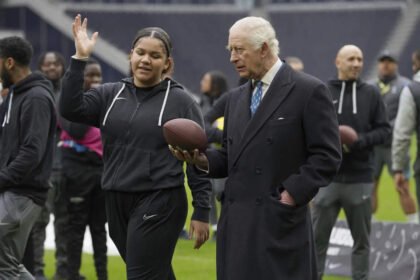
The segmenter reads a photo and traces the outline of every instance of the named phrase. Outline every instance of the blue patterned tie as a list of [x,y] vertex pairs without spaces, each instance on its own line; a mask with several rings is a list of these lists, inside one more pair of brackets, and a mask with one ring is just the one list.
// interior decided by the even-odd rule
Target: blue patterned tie
[[262,97],[262,85],[263,85],[262,81],[257,81],[256,84],[256,90],[252,96],[250,108],[251,112],[251,116],[253,116],[255,113],[261,101]]

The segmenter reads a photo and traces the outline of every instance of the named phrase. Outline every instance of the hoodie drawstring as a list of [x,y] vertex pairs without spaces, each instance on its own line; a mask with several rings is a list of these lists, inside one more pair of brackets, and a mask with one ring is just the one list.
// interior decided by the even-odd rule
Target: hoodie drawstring
[[158,126],[161,126],[162,124],[162,118],[164,110],[166,106],[168,95],[169,94],[171,81],[169,80],[168,79],[168,83],[164,99],[161,109],[159,117]]
[[[162,124],[162,119],[164,110],[166,106],[168,96],[170,89],[171,82],[169,79],[164,99],[161,109],[158,122],[158,126],[161,126]],[[102,126],[105,126],[106,122],[107,119],[111,110],[119,96],[121,94],[125,87],[125,85],[124,83],[122,87],[114,98],[111,104],[106,113],[103,121]]]
[[105,126],[106,121],[111,110],[119,96],[121,94],[125,87],[125,83],[123,83],[123,85],[117,94],[114,98],[112,102],[105,115],[102,125]]
[[[357,107],[356,88],[357,84],[355,80],[352,85],[352,100],[353,114],[357,114]],[[339,103],[338,114],[341,114],[342,112],[343,103],[345,87],[346,84],[345,81],[342,81],[342,85],[340,93]]]
[[356,89],[356,81],[354,81],[352,85],[352,93],[353,109],[353,114],[357,114],[357,110]]
[[338,114],[341,114],[342,113],[342,109],[344,94],[345,87],[345,83],[343,80],[340,94],[339,103]]
[[9,124],[11,111],[13,99],[13,92],[14,94],[13,88],[10,88],[10,92],[9,93],[10,97],[9,100],[7,113],[4,118],[2,126],[3,127],[7,124]]

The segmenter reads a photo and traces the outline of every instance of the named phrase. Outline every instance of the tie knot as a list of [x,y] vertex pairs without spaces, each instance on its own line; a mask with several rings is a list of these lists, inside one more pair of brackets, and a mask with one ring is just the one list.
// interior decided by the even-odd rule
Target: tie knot
[[262,84],[263,84],[261,80],[256,80],[254,83],[254,88],[262,88]]

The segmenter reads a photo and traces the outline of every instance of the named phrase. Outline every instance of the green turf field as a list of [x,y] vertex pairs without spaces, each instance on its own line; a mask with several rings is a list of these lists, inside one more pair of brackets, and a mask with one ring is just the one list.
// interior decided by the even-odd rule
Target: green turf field
[[[176,249],[173,264],[177,279],[184,280],[216,280],[215,271],[215,242],[209,241],[199,250],[193,250],[193,241],[180,240]],[[404,221],[405,217],[399,205],[398,197],[394,188],[391,177],[385,172],[383,172],[379,194],[379,202],[378,211],[375,216],[376,220],[399,221]],[[108,271],[110,280],[126,280],[123,262],[120,257],[109,257]],[[84,254],[81,272],[84,275],[90,280],[96,279],[92,256],[88,254]],[[53,251],[46,251],[46,276],[52,277],[54,270],[54,262]],[[341,277],[327,276],[323,280],[336,280],[351,279]],[[414,181],[411,179],[411,193],[414,194]],[[411,154],[414,155],[414,148],[412,148]],[[412,146],[415,147],[414,142]],[[343,217],[342,213],[340,216]]]

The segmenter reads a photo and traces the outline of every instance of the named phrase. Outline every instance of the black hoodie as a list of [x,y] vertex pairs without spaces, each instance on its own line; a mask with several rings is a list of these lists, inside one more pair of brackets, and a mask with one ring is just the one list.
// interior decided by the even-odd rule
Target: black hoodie
[[[138,93],[131,77],[116,83],[109,83],[83,93],[83,73],[86,62],[72,59],[70,66],[63,79],[62,94],[59,103],[60,112],[63,117],[71,121],[83,123],[100,128],[104,151],[104,171],[102,179],[102,186],[104,190],[127,192],[139,192],[184,186],[184,180],[183,163],[175,158],[170,152],[163,136],[162,126],[166,121],[176,118],[186,118],[194,120],[203,126],[203,121],[198,104],[174,80],[166,79],[153,88],[147,90],[147,94]],[[188,181],[194,199],[193,204],[195,208],[193,219],[204,221],[208,221],[210,185],[209,179],[201,178],[192,167],[188,165],[187,170]]]
[[359,80],[353,81],[330,80],[328,84],[337,113],[339,125],[347,125],[352,127],[358,134],[359,139],[349,147],[349,151],[344,150],[341,166],[338,173],[333,181],[344,183],[354,183],[373,182],[373,146],[384,143],[391,133],[391,128],[387,116],[384,103],[378,90],[373,86]]
[[56,116],[51,83],[41,75],[37,73],[33,73],[13,86],[2,106],[0,148],[0,192],[11,191],[31,198],[36,204],[41,205],[45,203],[49,186],[48,180],[51,172],[54,143],[54,134],[56,127]]

